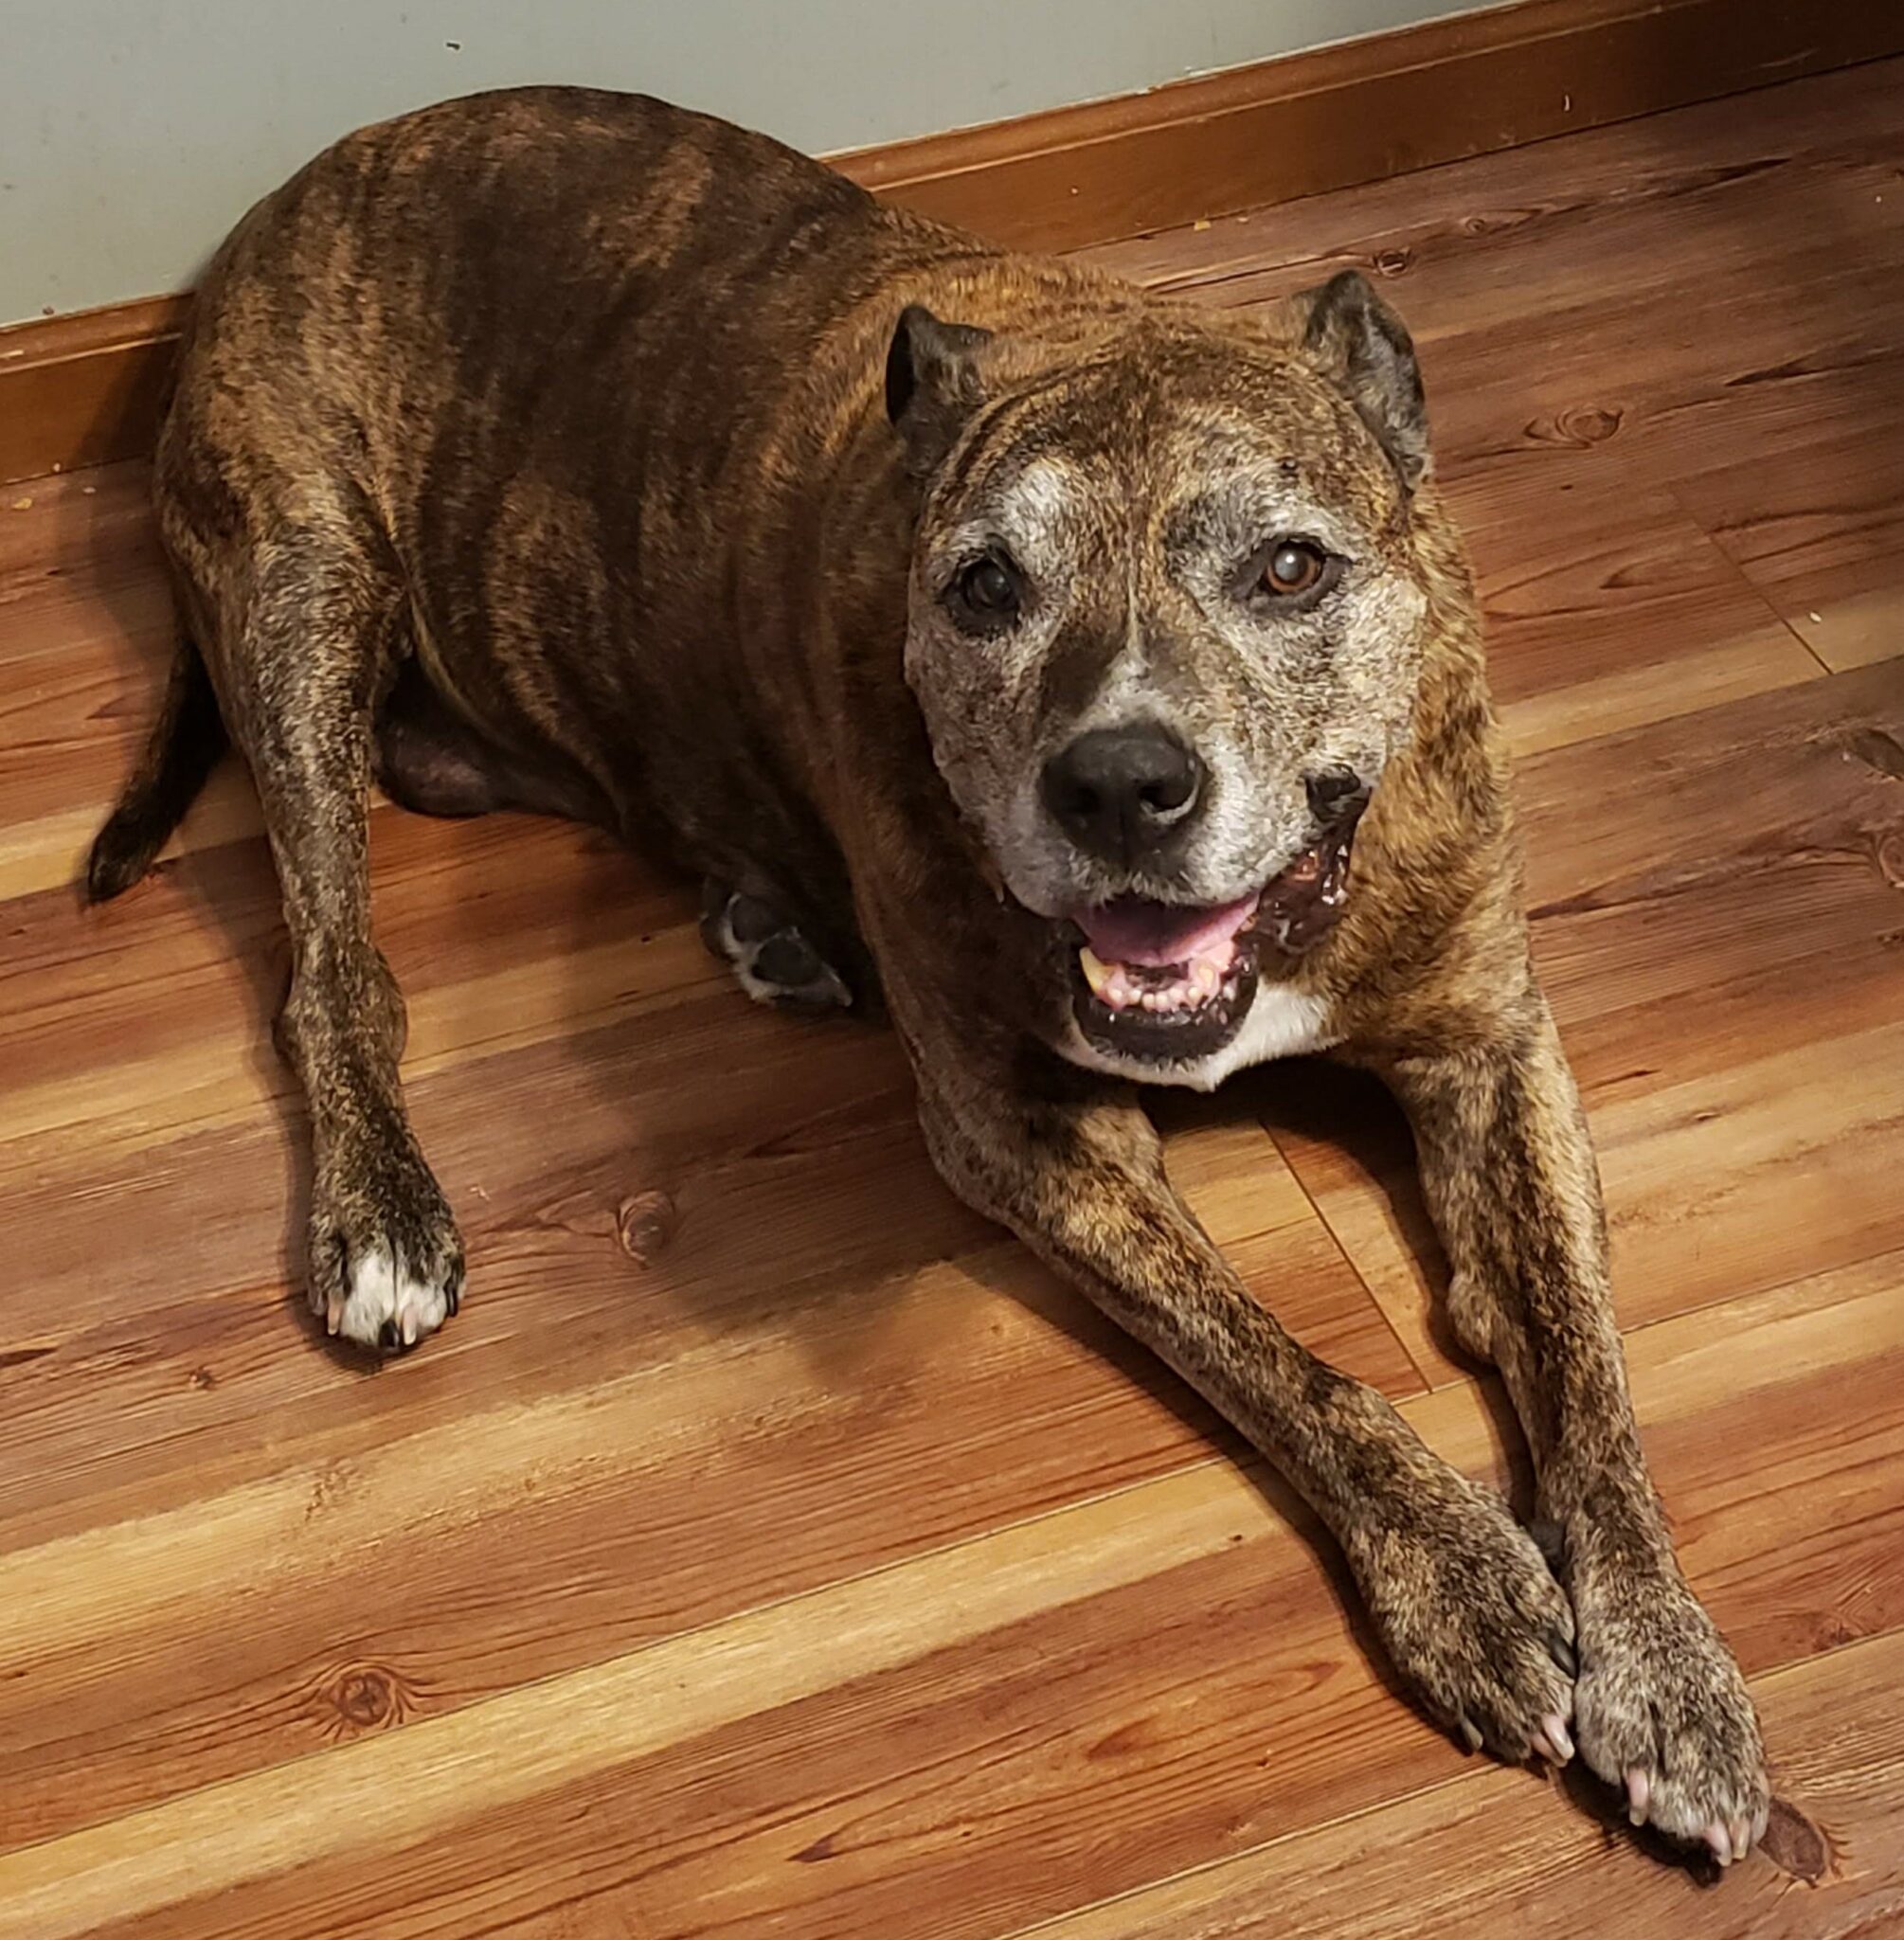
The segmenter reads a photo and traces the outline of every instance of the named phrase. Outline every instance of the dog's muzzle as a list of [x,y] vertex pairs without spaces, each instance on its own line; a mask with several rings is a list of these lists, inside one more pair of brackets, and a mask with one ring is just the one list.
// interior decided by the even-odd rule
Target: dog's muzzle
[[1257,991],[1265,950],[1294,958],[1313,949],[1339,920],[1348,903],[1353,839],[1365,797],[1338,817],[1322,837],[1259,890],[1226,906],[1196,907],[1127,897],[1074,914],[1072,1009],[1083,1036],[1097,1049],[1127,1059],[1161,1063],[1195,1062],[1220,1050],[1240,1029]]

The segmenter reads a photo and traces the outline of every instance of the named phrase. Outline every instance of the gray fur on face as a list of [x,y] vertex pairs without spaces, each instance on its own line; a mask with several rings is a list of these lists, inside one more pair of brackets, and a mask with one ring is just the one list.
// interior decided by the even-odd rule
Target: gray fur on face
[[[1257,374],[1277,408],[1252,412],[1230,398],[1147,392],[1140,371],[1114,372],[1135,393],[1127,451],[1104,405],[1105,369],[1087,370],[1076,412],[1067,413],[1062,389],[1025,412],[988,412],[925,507],[915,549],[906,666],[942,772],[961,812],[979,830],[1014,897],[1036,914],[1056,917],[1127,892],[1199,906],[1231,902],[1259,889],[1320,838],[1304,785],[1312,775],[1347,768],[1372,787],[1406,738],[1422,662],[1426,591],[1391,501],[1372,504],[1357,464],[1374,434],[1342,392],[1304,362],[1286,358]],[[1084,732],[1147,722],[1165,726],[1207,765],[1206,803],[1183,845],[1150,872],[1121,871],[1077,849],[1044,806],[1039,782],[1046,763]],[[956,611],[958,577],[981,557],[1009,562],[1020,589],[1021,608],[1009,623],[975,628]],[[1332,559],[1328,581],[1313,595],[1280,600],[1259,590],[1263,558],[1277,540],[1313,541]],[[1319,454],[1318,426],[1342,449],[1341,465]]]

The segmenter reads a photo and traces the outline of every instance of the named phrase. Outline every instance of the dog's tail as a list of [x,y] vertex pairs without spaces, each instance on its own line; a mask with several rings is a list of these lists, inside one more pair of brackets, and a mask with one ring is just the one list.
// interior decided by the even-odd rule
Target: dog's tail
[[226,735],[209,675],[196,645],[182,633],[158,715],[137,766],[126,784],[117,805],[92,844],[85,878],[86,901],[96,904],[114,898],[141,880],[203,786],[226,745]]

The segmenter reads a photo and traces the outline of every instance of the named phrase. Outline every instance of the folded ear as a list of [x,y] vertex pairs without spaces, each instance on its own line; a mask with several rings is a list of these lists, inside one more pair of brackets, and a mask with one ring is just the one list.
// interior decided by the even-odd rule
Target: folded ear
[[1423,385],[1411,339],[1398,316],[1384,303],[1358,271],[1342,271],[1324,285],[1294,299],[1304,316],[1304,347],[1344,390],[1389,454],[1407,488],[1412,490],[1429,471],[1430,456]]
[[977,327],[943,323],[924,307],[914,304],[901,314],[889,352],[884,378],[888,416],[907,447],[911,471],[920,478],[929,474],[950,449],[966,419],[984,400],[978,362],[979,351],[991,340],[992,332]]

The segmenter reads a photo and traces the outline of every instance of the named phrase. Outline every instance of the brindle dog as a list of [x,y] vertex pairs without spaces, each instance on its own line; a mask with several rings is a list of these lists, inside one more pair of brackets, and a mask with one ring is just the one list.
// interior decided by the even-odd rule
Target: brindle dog
[[[1763,1834],[1769,1803],[1758,1726],[1737,1667],[1684,1580],[1643,1459],[1612,1315],[1597,1169],[1556,1031],[1530,967],[1503,747],[1490,711],[1469,569],[1431,476],[1420,382],[1408,334],[1353,273],[1264,314],[1197,314],[1072,265],[1016,257],[878,205],[841,177],[763,138],[638,98],[538,89],[452,102],[348,137],[250,213],[202,285],[156,460],[157,504],[189,631],[148,754],[92,853],[90,893],[109,898],[145,872],[229,733],[256,776],[295,952],[278,1036],[307,1092],[314,1138],[310,1298],[332,1330],[372,1347],[405,1348],[456,1311],[464,1268],[457,1228],[407,1123],[398,1076],[404,1006],[370,934],[365,846],[369,781],[422,811],[548,810],[669,849],[710,883],[706,928],[753,995],[811,1004],[881,998],[910,1053],[929,1151],[954,1191],[1017,1233],[1208,1397],[1289,1478],[1340,1542],[1394,1662],[1439,1719],[1508,1760],[1582,1753],[1643,1821],[1729,1859]],[[1411,1115],[1462,1340],[1500,1365],[1530,1442],[1559,1579],[1501,1501],[1434,1457],[1381,1396],[1308,1355],[1249,1296],[1171,1190],[1130,1080],[1207,1087],[1252,1060],[1330,1048],[1384,1074]]]

